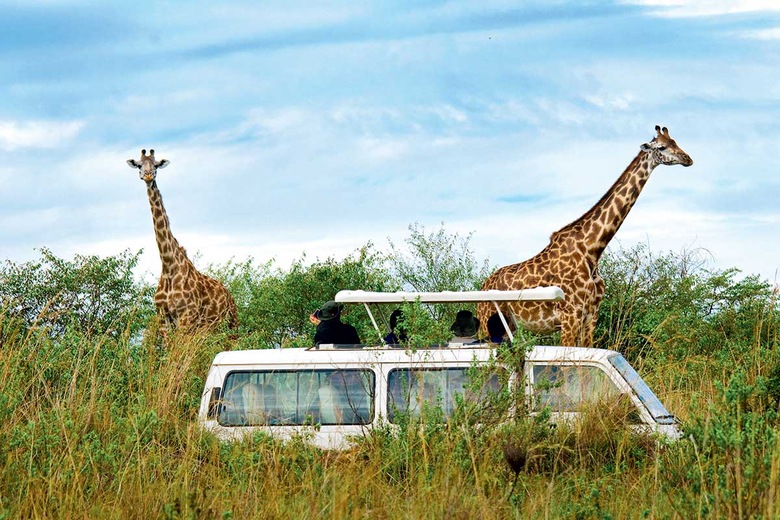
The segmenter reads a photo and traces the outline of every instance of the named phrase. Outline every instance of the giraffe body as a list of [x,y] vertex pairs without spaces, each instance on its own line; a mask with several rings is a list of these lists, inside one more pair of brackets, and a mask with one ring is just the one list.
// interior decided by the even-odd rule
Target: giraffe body
[[[483,290],[495,289],[514,290],[539,286],[557,285],[564,291],[565,299],[559,302],[519,302],[504,304],[501,311],[508,316],[514,316],[522,327],[534,333],[548,333],[561,329],[561,345],[566,346],[592,346],[600,303],[605,293],[605,285],[597,270],[598,262],[603,252],[618,230],[636,201],[654,168],[661,164],[690,166],[693,162],[669,135],[667,128],[656,127],[657,136],[640,147],[640,152],[598,203],[577,220],[552,234],[548,245],[537,255],[523,262],[502,267],[495,271],[482,285]],[[490,304],[480,303],[478,307],[478,318],[483,325],[495,310]]]
[[139,170],[139,176],[146,183],[157,244],[162,264],[162,270],[157,290],[154,299],[157,310],[165,329],[172,327],[190,332],[212,329],[224,321],[233,329],[237,324],[237,310],[234,300],[222,283],[199,272],[171,232],[168,218],[156,180],[157,169],[166,167],[170,162],[166,160],[155,161],[153,149],[147,156],[146,150],[142,150],[140,162],[131,159],[127,161],[130,166]]

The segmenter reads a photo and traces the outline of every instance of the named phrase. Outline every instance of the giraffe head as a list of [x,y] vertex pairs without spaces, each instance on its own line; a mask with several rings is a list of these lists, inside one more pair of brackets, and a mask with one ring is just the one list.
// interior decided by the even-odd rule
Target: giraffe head
[[656,125],[655,129],[658,135],[649,142],[644,144],[639,147],[652,157],[656,164],[673,165],[680,164],[686,167],[693,165],[693,161],[687,153],[678,146],[675,140],[671,138],[667,128]]
[[155,180],[158,169],[166,167],[169,163],[169,161],[165,159],[156,161],[154,155],[154,149],[149,150],[149,155],[146,154],[146,150],[144,148],[141,152],[141,158],[140,162],[133,159],[127,160],[127,163],[130,167],[139,169],[139,177],[148,184]]

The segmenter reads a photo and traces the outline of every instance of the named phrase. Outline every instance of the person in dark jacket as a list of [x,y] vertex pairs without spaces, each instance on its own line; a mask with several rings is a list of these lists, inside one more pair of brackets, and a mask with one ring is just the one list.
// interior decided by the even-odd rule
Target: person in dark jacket
[[509,343],[509,341],[504,338],[506,331],[500,315],[497,313],[493,313],[489,318],[487,322],[487,328],[490,342],[496,344],[501,344],[505,342]]
[[356,329],[351,325],[341,322],[340,318],[341,312],[343,306],[333,301],[327,301],[319,310],[318,317],[320,321],[317,327],[314,339],[315,346],[321,344],[360,344],[361,342]]
[[403,321],[403,313],[401,309],[396,309],[392,311],[389,319],[390,331],[384,338],[384,342],[389,345],[394,345],[403,343],[407,341],[407,336],[403,326],[398,325],[399,320]]

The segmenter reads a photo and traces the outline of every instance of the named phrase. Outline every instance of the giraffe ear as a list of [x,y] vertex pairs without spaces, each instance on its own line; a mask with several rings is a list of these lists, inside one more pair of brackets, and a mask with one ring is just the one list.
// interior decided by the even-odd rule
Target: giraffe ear
[[647,152],[649,152],[651,149],[650,145],[647,143],[643,143],[640,147],[641,150]]
[[133,159],[130,159],[126,161],[129,166],[133,168],[140,168],[141,166],[142,165]]
[[160,160],[155,166],[159,169],[165,168],[170,162],[169,160],[163,159],[164,160]]

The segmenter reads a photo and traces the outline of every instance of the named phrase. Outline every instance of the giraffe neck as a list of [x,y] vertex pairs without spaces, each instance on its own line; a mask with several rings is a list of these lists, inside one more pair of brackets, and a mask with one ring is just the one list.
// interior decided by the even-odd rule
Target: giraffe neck
[[147,184],[147,189],[151,210],[156,240],[162,264],[162,269],[163,275],[171,273],[176,267],[182,263],[182,256],[186,261],[186,256],[178,242],[172,234],[168,217],[163,204],[162,197],[158,188],[155,179],[152,182]]
[[641,151],[611,187],[598,202],[579,219],[566,226],[554,234],[552,238],[573,238],[578,242],[585,245],[586,254],[593,263],[597,262],[606,247],[617,232],[638,198],[652,171],[657,165],[647,152]]

